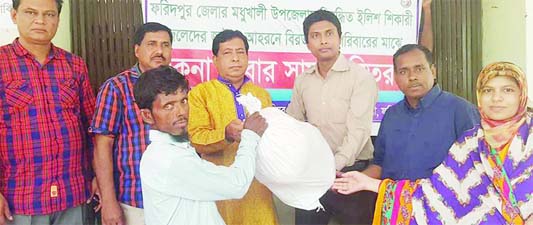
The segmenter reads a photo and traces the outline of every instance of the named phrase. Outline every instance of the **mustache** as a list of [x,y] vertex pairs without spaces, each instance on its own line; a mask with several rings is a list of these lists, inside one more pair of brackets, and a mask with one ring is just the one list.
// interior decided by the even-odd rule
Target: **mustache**
[[188,116],[183,115],[179,115],[177,119],[174,121],[178,122],[182,122],[183,121],[188,122]]
[[412,87],[419,86],[423,85],[419,82],[413,82],[409,83],[408,87],[411,88]]
[[165,58],[162,54],[157,54],[159,55],[153,55],[155,56],[151,57],[151,59],[158,58],[158,57],[164,59],[162,60],[166,60],[166,56]]

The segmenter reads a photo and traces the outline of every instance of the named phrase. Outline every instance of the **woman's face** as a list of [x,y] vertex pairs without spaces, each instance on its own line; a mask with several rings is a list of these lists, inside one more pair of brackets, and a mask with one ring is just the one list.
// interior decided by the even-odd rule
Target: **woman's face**
[[510,77],[504,76],[496,76],[488,81],[481,89],[480,103],[482,112],[490,119],[495,120],[505,120],[513,117],[517,112],[519,107],[521,90],[519,89],[518,85],[514,79]]

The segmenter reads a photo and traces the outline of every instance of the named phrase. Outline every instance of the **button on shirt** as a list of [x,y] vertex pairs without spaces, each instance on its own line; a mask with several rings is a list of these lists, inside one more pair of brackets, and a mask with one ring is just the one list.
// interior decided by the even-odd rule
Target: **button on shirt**
[[300,121],[306,121],[318,127],[331,148],[335,156],[336,169],[340,170],[346,166],[351,166],[357,160],[367,160],[372,158],[373,148],[370,136],[374,110],[377,99],[377,85],[373,76],[365,69],[340,55],[335,63],[325,78],[321,76],[314,65],[296,78],[290,103],[287,108],[287,113]]
[[200,158],[189,142],[156,130],[150,130],[150,139],[151,143],[142,157],[140,168],[145,206],[144,211],[147,225],[158,225],[162,224],[173,225],[225,225],[214,201],[241,198],[246,194],[255,174],[256,147],[261,137],[252,131],[245,129],[242,133],[242,139],[234,162],[230,167],[216,165]]
[[390,178],[395,180],[406,179],[412,180],[429,177],[434,169],[442,162],[447,155],[449,149],[453,142],[465,132],[479,123],[479,113],[474,105],[459,97],[441,90],[440,85],[436,85],[420,100],[418,108],[412,108],[405,99],[390,107],[384,115],[375,144],[374,163],[382,167],[382,178]]
[[93,176],[91,163],[92,155],[92,141],[87,132],[91,116],[94,110],[94,96],[90,84],[86,65],[81,58],[52,45],[50,52],[42,65],[32,54],[23,47],[17,39],[11,44],[0,47],[0,118],[0,192],[6,198],[12,213],[26,215],[39,215],[57,212],[83,204],[88,198],[90,181]]

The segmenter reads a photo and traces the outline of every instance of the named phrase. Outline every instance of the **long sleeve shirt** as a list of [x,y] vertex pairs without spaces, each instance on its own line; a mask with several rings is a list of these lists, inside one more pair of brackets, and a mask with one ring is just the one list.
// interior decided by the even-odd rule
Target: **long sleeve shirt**
[[79,57],[52,45],[50,52],[42,64],[16,39],[13,43],[0,47],[0,177],[0,192],[6,199],[13,214],[39,215],[57,212],[83,204],[88,198],[90,181],[93,176],[91,163],[92,155],[92,140],[87,131],[95,104],[94,95],[90,85],[87,68],[83,60]]
[[253,179],[255,173],[256,147],[261,138],[252,131],[244,129],[242,133],[242,137],[234,163],[229,166],[218,166],[200,158],[188,141],[180,141],[168,134],[155,130],[150,131],[150,143],[142,158],[140,168],[145,206],[144,210],[147,225],[171,224],[182,225],[190,224],[215,225],[225,224],[217,209],[215,201],[220,200],[242,198],[247,191]]
[[352,62],[341,54],[325,78],[320,75],[315,65],[296,78],[290,103],[287,108],[287,113],[298,120],[305,121],[317,126],[333,151],[335,158],[336,169],[340,170],[346,166],[351,166],[357,160],[366,160],[372,158],[373,148],[370,137],[372,122],[377,96],[377,85],[372,75],[362,67]]
[[[250,93],[259,99],[263,108],[272,106],[271,98],[268,92],[264,89],[252,83],[249,79],[245,78],[244,83],[239,87],[234,87],[228,82],[221,78],[202,83],[194,87],[189,93],[189,117],[188,130],[190,141],[202,158],[211,162],[217,165],[223,165],[227,166],[233,163],[238,146],[238,142],[227,143],[225,140],[225,127],[233,120],[245,117],[243,108],[234,98],[240,94],[245,95]],[[229,224],[253,224],[272,225],[277,224],[275,211],[270,190],[256,180],[254,180],[247,195],[243,198],[237,201],[223,201],[218,204],[219,211],[224,219]]]
[[251,82],[247,78],[240,89],[236,92],[232,85],[224,81],[218,79],[202,83],[193,88],[189,94],[189,98],[190,112],[188,130],[190,137],[192,143],[198,146],[197,151],[203,154],[215,153],[223,150],[227,147],[224,143],[225,135],[225,127],[233,120],[240,118],[245,118],[244,111],[242,110],[243,106],[236,101],[236,95],[250,93],[260,100],[263,108],[272,106],[272,102],[270,96],[267,91]]
[[382,178],[390,178],[395,180],[406,179],[412,180],[429,177],[434,169],[444,160],[450,147],[459,136],[479,123],[480,117],[475,106],[463,99],[447,92],[441,90],[440,85],[435,85],[421,100],[419,105],[416,109],[411,107],[405,99],[390,107],[383,118],[375,144],[374,163],[382,167]]

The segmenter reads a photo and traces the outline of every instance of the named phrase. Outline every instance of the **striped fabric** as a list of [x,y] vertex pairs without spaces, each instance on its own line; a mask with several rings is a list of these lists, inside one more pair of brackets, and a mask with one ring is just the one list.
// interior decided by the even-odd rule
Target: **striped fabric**
[[149,126],[144,124],[140,115],[140,110],[134,101],[133,88],[140,74],[138,66],[133,67],[107,80],[101,87],[98,94],[96,102],[96,109],[91,126],[89,131],[96,134],[111,135],[115,137],[115,142],[113,147],[114,167],[114,181],[117,199],[121,202],[134,207],[143,208],[142,194],[139,167],[141,157],[149,142],[148,136]]
[[[523,224],[525,219],[533,215],[533,178],[531,174],[533,170],[533,138],[531,118],[527,117],[516,135],[510,143],[506,158],[501,164],[495,163],[497,155],[492,153],[484,137],[483,130],[478,127],[466,132],[451,148],[447,159],[436,169],[430,178],[413,181],[396,181],[386,180],[381,183],[375,213],[374,224],[458,224],[463,225],[486,224]],[[503,176],[508,176],[510,186],[505,185]]]
[[0,192],[7,200],[13,214],[35,215],[50,214],[80,205],[88,199],[90,181],[93,176],[91,164],[92,154],[92,141],[89,137],[87,131],[94,108],[94,97],[89,81],[86,65],[81,58],[52,45],[51,51],[42,65],[16,39],[10,44],[0,47],[0,105],[1,109],[0,130]]

